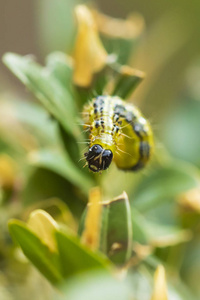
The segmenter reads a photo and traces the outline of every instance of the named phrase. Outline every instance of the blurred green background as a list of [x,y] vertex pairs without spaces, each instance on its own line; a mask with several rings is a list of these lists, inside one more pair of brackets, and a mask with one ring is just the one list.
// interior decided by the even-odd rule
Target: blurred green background
[[[134,54],[133,61],[133,65],[147,72],[147,78],[138,92],[137,97],[142,101],[145,97],[147,104],[155,110],[154,103],[160,104],[159,108],[164,107],[164,103],[172,102],[177,95],[186,85],[186,70],[190,65],[198,56],[200,47],[199,36],[200,19],[199,21],[200,6],[199,1],[184,1],[178,0],[171,2],[162,0],[150,2],[142,0],[140,1],[104,1],[93,1],[103,12],[116,17],[124,17],[132,11],[137,11],[143,15],[146,23],[146,30],[143,37]],[[71,45],[70,40],[73,36],[73,32],[67,24],[71,18],[70,14],[72,5],[69,1],[60,0],[56,5],[54,1],[22,1],[13,3],[1,0],[0,3],[0,35],[1,39],[0,50],[1,57],[5,52],[10,51],[22,54],[31,54],[36,55],[39,61],[43,61],[46,54],[54,50],[60,50],[65,51]],[[1,65],[1,76],[11,77],[16,84],[16,81],[9,74],[7,70]],[[58,19],[55,23],[55,13],[60,14]],[[65,6],[66,10],[61,9]]]
[[[179,106],[187,105],[188,89],[193,98],[198,98],[198,85],[199,79],[198,63],[200,48],[199,32],[200,24],[200,6],[199,1],[178,0],[171,2],[162,0],[150,2],[145,0],[137,1],[106,1],[95,1],[91,3],[103,12],[112,16],[124,18],[133,11],[141,14],[144,18],[146,25],[145,31],[134,49],[132,54],[131,65],[146,72],[147,76],[143,84],[139,87],[134,95],[134,103],[138,103],[143,110],[144,114],[149,115],[159,136],[164,136],[166,123],[174,127],[172,119],[174,110],[179,110]],[[53,0],[31,1],[22,1],[13,3],[0,0],[0,56],[9,51],[24,55],[33,54],[39,62],[43,62],[46,55],[52,51],[58,50],[71,52],[74,33],[72,11],[76,1],[61,0],[57,4]],[[1,90],[6,91],[15,89],[22,95],[27,97],[26,92],[22,86],[0,62]],[[195,137],[191,136],[191,130],[187,128],[176,128],[176,135],[181,139],[180,132],[188,141],[186,145],[182,145],[181,141],[177,148],[188,146]],[[170,149],[176,153],[181,149],[172,150],[170,137],[167,133],[165,137]],[[185,97],[179,99],[183,92]]]
[[[199,236],[200,232],[199,211],[181,210],[175,201],[176,195],[194,186],[199,187],[200,150],[200,38],[200,2],[196,0],[156,1],[140,0],[136,1],[130,0],[100,0],[89,2],[104,13],[117,18],[124,18],[132,11],[142,15],[145,22],[145,30],[135,44],[129,62],[131,66],[146,72],[146,78],[138,88],[131,99],[151,121],[156,138],[156,156],[161,161],[160,168],[154,167],[147,169],[140,175],[120,173],[113,165],[102,181],[106,196],[114,197],[126,190],[130,198],[134,219],[134,239],[141,244],[146,240],[157,243],[155,231],[159,228],[161,236],[168,232],[165,226],[178,226],[184,231],[190,229],[193,235],[189,243],[172,245],[155,248],[155,256],[147,262],[153,269],[156,264],[155,258],[164,262],[168,267],[168,278],[174,283],[179,275],[197,300],[200,296],[200,289],[198,280],[200,273],[200,241]],[[31,294],[33,299],[50,299],[54,293],[49,285],[34,268],[28,267],[25,259],[15,252],[7,228],[7,220],[15,215],[25,220],[32,208],[41,207],[59,216],[55,208],[65,211],[60,201],[55,199],[49,204],[41,200],[56,197],[66,202],[74,216],[78,219],[86,203],[87,195],[59,174],[41,167],[30,169],[25,160],[27,153],[40,147],[57,143],[56,130],[48,115],[36,105],[35,99],[0,61],[0,132],[1,136],[0,149],[1,154],[7,154],[9,158],[0,155],[0,166],[6,162],[12,170],[8,175],[8,186],[4,182],[1,198],[1,229],[0,237],[3,245],[0,250],[0,280],[3,299],[27,299],[27,294]],[[51,52],[60,50],[71,55],[76,29],[73,14],[73,8],[79,1],[69,0],[8,1],[0,0],[0,57],[6,52],[15,52],[22,55],[33,55],[38,62],[44,64],[46,56]],[[142,284],[135,299],[145,300],[149,298],[149,284],[147,271],[142,269],[131,275]],[[175,287],[181,291],[173,297],[173,290],[169,299],[193,299],[188,290],[178,283]],[[110,184],[114,177],[116,185],[110,189]],[[60,220],[65,221],[68,215],[64,213]],[[141,297],[141,288],[148,291]],[[35,289],[35,284],[39,285],[40,294]],[[144,230],[147,236],[143,237],[140,232]],[[182,238],[177,233],[177,240]],[[187,240],[187,233],[182,240]],[[16,118],[22,126],[17,125]],[[167,160],[170,155],[173,161]],[[27,103],[33,103],[30,108]],[[12,179],[17,173],[17,179]],[[68,197],[73,195],[73,201]],[[4,173],[4,167],[0,172]],[[10,181],[12,186],[10,191]]]

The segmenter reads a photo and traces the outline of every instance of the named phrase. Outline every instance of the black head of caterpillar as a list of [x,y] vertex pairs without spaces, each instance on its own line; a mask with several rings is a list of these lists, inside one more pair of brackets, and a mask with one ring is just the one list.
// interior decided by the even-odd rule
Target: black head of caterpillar
[[90,132],[90,146],[88,151],[85,156],[88,167],[94,172],[105,170],[110,166],[112,160],[114,161],[119,169],[130,171],[135,171],[144,167],[150,159],[152,155],[152,151],[154,147],[153,136],[150,124],[144,117],[138,108],[131,104],[125,102],[120,98],[116,96],[98,96],[92,100],[89,104],[85,106],[83,111],[85,128],[88,128]]
[[93,146],[89,148],[88,152],[84,154],[88,163],[88,168],[94,172],[98,172],[104,170],[105,170],[110,166],[113,156],[113,154],[111,150],[103,149],[103,147],[101,145],[95,144]]

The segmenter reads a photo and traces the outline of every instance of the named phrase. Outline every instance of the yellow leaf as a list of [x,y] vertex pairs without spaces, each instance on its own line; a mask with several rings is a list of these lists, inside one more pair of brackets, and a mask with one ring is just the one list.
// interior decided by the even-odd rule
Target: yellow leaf
[[78,31],[73,55],[74,61],[74,71],[73,80],[76,85],[84,87],[88,87],[91,83],[94,74],[102,70],[106,63],[107,59],[107,53],[102,44],[100,40],[95,22],[91,12],[86,6],[82,5],[78,5],[75,9],[75,13],[77,18],[78,24]]
[[57,251],[57,247],[56,242],[54,237],[54,233],[58,226],[55,220],[46,212],[42,210],[38,209],[38,210],[33,211],[30,215],[29,219],[27,223],[28,227],[42,240],[44,244],[46,244],[49,248],[51,251],[56,252]]
[[154,276],[154,282],[153,293],[151,299],[152,300],[168,300],[167,291],[166,278],[165,274],[165,270],[163,266],[161,265],[159,265],[156,270]]
[[101,198],[101,194],[100,189],[97,187],[90,190],[89,199],[88,210],[85,223],[85,228],[82,235],[82,239],[83,243],[87,244],[92,250],[94,250],[98,249],[99,244],[101,220],[102,205]]
[[93,13],[94,16],[98,27],[99,32],[109,37],[109,38],[122,39],[135,39],[143,32],[145,25],[144,18],[139,14],[138,13],[130,14],[125,20],[123,19],[114,18],[101,13],[95,10]]
[[200,188],[194,188],[184,193],[179,195],[177,201],[178,199],[179,204],[186,209],[192,210],[197,212],[200,213]]
[[15,162],[11,157],[6,154],[1,154],[0,157],[0,185],[4,187],[12,187],[14,183],[16,177],[16,173],[17,169]]

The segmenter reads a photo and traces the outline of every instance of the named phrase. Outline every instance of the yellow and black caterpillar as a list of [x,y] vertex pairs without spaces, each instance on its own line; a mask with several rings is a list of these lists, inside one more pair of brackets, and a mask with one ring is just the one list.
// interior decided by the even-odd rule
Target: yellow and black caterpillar
[[90,143],[88,152],[84,154],[89,168],[94,172],[99,172],[108,168],[113,159],[119,169],[130,171],[135,171],[144,167],[151,157],[154,143],[153,142],[153,135],[150,124],[142,115],[138,108],[131,104],[125,102],[120,98],[116,96],[98,96],[92,100],[89,104],[84,107],[83,116],[84,114],[84,124],[87,129],[88,126],[90,133]]

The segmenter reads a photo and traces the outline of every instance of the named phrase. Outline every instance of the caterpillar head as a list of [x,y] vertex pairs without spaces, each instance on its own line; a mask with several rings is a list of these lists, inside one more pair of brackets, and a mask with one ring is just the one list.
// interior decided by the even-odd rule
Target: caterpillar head
[[107,149],[103,149],[103,147],[98,144],[96,144],[89,148],[88,152],[84,154],[88,163],[88,168],[94,172],[98,172],[104,170],[106,170],[109,166],[112,160],[113,156],[113,155],[112,151]]

